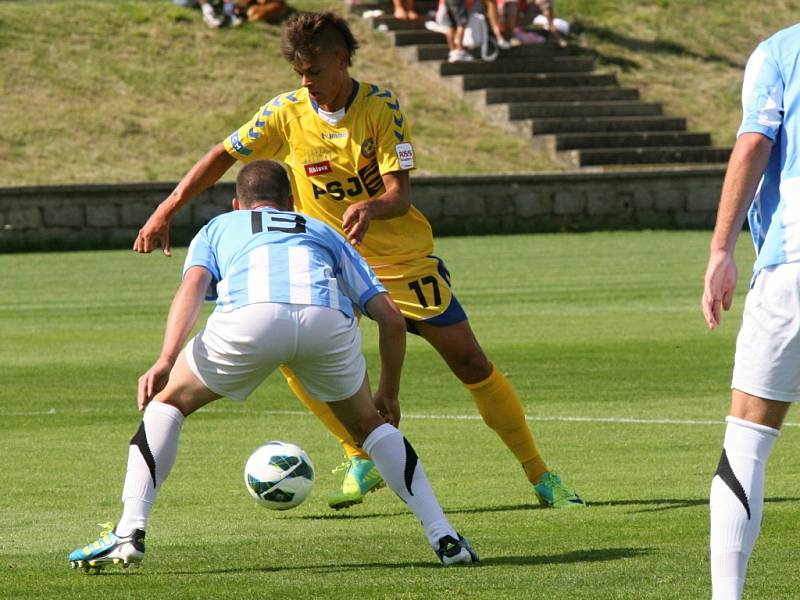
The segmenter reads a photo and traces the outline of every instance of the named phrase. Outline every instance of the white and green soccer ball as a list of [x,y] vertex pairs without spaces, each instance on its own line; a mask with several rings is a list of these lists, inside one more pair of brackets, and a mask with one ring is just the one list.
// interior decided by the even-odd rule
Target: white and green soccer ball
[[296,507],[308,497],[313,487],[315,472],[314,465],[306,452],[295,444],[279,441],[272,441],[257,448],[247,460],[244,470],[244,478],[246,487],[251,496],[261,505],[274,510],[286,510]]

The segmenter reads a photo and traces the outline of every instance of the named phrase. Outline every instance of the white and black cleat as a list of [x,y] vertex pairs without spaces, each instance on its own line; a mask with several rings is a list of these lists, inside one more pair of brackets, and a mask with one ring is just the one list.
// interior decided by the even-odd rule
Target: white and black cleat
[[460,564],[472,564],[480,562],[478,554],[471,546],[468,540],[459,534],[457,534],[458,540],[449,535],[444,536],[438,540],[438,548],[434,549],[437,555],[444,566],[448,566]]

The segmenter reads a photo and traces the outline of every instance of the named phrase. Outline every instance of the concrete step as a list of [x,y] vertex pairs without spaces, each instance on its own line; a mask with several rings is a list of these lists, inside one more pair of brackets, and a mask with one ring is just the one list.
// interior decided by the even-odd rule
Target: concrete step
[[499,74],[464,75],[462,88],[466,91],[487,88],[560,87],[612,86],[616,84],[616,78],[614,74],[599,73],[498,73]]
[[576,166],[589,166],[635,164],[694,163],[723,163],[727,161],[730,155],[730,148],[664,147],[636,147],[634,148],[605,148],[578,150],[569,151]]
[[[388,15],[392,15],[394,10],[392,0],[378,0],[374,2],[364,3],[360,3],[354,6],[349,6],[349,12],[357,14],[362,14],[367,11],[376,10],[381,10]],[[414,4],[416,12],[425,18],[429,12],[437,10],[438,0],[417,0]]]
[[417,31],[422,30],[426,31],[424,19],[414,20],[406,20],[396,19],[391,12],[371,19],[372,27],[385,31]]
[[607,117],[658,116],[662,114],[662,105],[655,103],[645,103],[637,101],[619,101],[617,102],[554,102],[532,103],[514,103],[508,105],[508,115],[511,120],[546,118]]
[[[560,56],[568,56],[570,51],[558,48],[551,44],[541,44],[537,45],[527,45],[500,51],[500,54],[497,60],[503,60],[507,57],[513,58],[528,57],[549,57],[557,54]],[[447,60],[448,56],[448,46],[444,43],[439,44],[422,44],[417,46],[414,58],[420,61],[428,61],[432,60],[443,61]],[[471,53],[476,59],[480,53],[476,50],[472,50]]]
[[594,60],[588,57],[556,56],[545,58],[523,57],[505,58],[490,62],[481,61],[448,63],[444,61],[440,66],[439,72],[442,76],[487,74],[524,73],[586,73],[594,70]]
[[628,117],[586,117],[537,119],[533,121],[532,128],[533,135],[569,133],[609,132],[674,131],[685,131],[687,122],[684,118],[653,116],[630,116]]
[[711,147],[711,136],[707,133],[692,133],[677,131],[667,131],[651,132],[596,133],[559,134],[555,136],[554,144],[555,150],[560,151],[578,149],[648,147],[666,147],[670,146],[687,147]]
[[443,42],[447,38],[442,34],[423,29],[421,30],[414,30],[394,31],[387,33],[392,39],[394,46],[404,46],[424,44],[438,44]]
[[630,88],[620,88],[615,86],[597,87],[562,87],[540,88],[490,88],[476,93],[483,94],[486,104],[508,103],[515,102],[556,102],[561,101],[565,102],[588,101],[632,101],[640,99],[638,89]]

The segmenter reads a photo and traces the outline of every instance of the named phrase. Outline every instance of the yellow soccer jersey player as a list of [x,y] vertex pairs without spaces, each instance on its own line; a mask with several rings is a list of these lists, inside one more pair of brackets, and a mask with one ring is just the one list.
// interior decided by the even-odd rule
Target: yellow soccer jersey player
[[[472,396],[485,424],[494,430],[519,463],[540,502],[555,509],[585,506],[584,501],[551,470],[543,460],[527,424],[521,400],[503,373],[493,365],[481,348],[467,318],[449,287],[448,274],[442,262],[433,256],[432,230],[424,216],[412,204],[408,171],[415,167],[409,125],[394,94],[385,88],[353,80],[348,71],[358,44],[345,20],[332,13],[299,13],[285,23],[281,36],[281,52],[300,78],[301,90],[277,96],[258,111],[249,121],[195,163],[141,229],[133,246],[137,252],[150,252],[159,245],[169,255],[169,223],[181,207],[214,184],[236,162],[266,157],[283,161],[292,171],[296,208],[340,230],[368,261],[406,318],[409,330],[421,335],[440,355]],[[343,442],[349,459],[343,484],[328,500],[330,506],[337,509],[361,502],[366,493],[379,488],[383,481],[376,468],[326,404],[310,398],[289,372],[289,385],[307,406],[322,419],[327,428]],[[399,389],[380,380],[372,397],[376,407],[396,407],[384,414],[399,414]]]
[[[244,162],[266,158],[282,160],[292,170],[296,209],[328,223],[344,234],[341,225],[345,210],[353,203],[380,196],[385,191],[381,175],[389,172],[410,170],[415,166],[409,126],[396,97],[390,90],[371,84],[354,81],[352,94],[336,122],[321,110],[305,88],[277,96],[261,108],[250,121],[231,134],[224,142],[225,148],[232,157]],[[431,255],[433,248],[432,232],[428,220],[412,205],[407,213],[397,218],[372,221],[358,250],[372,266],[401,263]]]

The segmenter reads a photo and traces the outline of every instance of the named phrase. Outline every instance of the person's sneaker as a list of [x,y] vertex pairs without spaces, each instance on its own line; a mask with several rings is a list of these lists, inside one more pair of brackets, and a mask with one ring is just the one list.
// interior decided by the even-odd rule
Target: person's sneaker
[[213,6],[208,3],[202,5],[201,10],[203,17],[203,22],[211,28],[221,28],[224,22],[223,19],[218,16],[215,11]]
[[473,56],[464,49],[454,49],[449,52],[448,57],[448,62],[452,63],[459,62],[470,62],[475,60]]
[[498,37],[496,40],[497,45],[499,49],[503,50],[507,50],[511,49],[511,45],[508,40],[502,37]]
[[457,534],[458,540],[449,535],[444,536],[438,540],[438,547],[434,549],[438,557],[444,566],[449,566],[459,564],[467,564],[478,563],[480,560],[478,554],[471,546],[468,540],[459,534]]
[[362,502],[365,495],[369,492],[373,492],[385,486],[384,480],[371,460],[357,457],[353,457],[332,471],[346,470],[341,489],[331,495],[328,499],[328,505],[336,511]]
[[91,569],[99,571],[108,564],[121,565],[124,569],[131,565],[139,566],[144,555],[145,549],[145,530],[135,529],[130,535],[123,537],[118,536],[114,530],[113,523],[100,524],[103,530],[97,540],[73,551],[68,558],[71,568],[79,568],[87,572]]
[[542,505],[552,508],[568,508],[585,507],[586,503],[566,484],[561,479],[556,473],[551,471],[543,473],[540,483],[534,485],[534,490],[537,498]]

